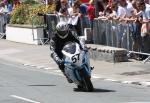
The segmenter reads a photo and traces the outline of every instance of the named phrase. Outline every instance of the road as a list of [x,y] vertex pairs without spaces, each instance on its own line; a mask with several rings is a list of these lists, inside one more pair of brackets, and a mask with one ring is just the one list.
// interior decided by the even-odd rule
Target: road
[[0,103],[71,103],[123,103],[150,103],[150,89],[149,87],[145,87],[129,84],[123,84],[114,82],[106,81],[100,79],[92,78],[92,81],[95,88],[95,89],[92,93],[87,92],[77,91],[72,90],[77,87],[73,84],[69,84],[65,78],[57,68],[58,67],[55,67],[50,70],[46,70],[35,68],[36,67],[27,66],[13,62],[8,61],[0,59]]

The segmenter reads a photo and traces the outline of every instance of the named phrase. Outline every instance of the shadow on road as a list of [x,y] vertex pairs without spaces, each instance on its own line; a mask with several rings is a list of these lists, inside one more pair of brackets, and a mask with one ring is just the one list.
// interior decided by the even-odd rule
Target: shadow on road
[[102,89],[94,88],[93,92],[117,92],[114,90]]
[[[89,93],[99,93],[112,92],[117,92],[114,90],[103,89],[93,88],[95,89],[91,92]],[[74,91],[77,92],[86,92],[83,90],[81,90],[77,88],[74,88]]]
[[57,86],[55,85],[27,85],[30,86]]

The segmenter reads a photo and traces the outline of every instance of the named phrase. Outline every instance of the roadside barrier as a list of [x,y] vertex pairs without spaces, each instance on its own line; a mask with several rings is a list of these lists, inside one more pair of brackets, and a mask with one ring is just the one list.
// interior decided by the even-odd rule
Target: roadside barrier
[[[127,49],[129,58],[132,55],[130,54],[139,55],[147,55],[148,57],[144,59],[144,63],[146,63],[150,58],[150,46],[148,46],[148,42],[149,44],[150,42],[150,35],[148,35],[144,37],[139,37],[142,39],[146,40],[147,42],[147,44],[145,44],[141,41],[141,44],[138,38],[134,38],[135,34],[133,33],[137,32],[135,30],[134,23],[129,23],[121,22],[113,20],[104,20],[96,18],[95,20],[94,18],[93,37],[93,43],[96,44],[104,45],[114,47],[123,48]],[[133,44],[135,40],[136,39],[137,39],[136,42],[139,42],[140,44],[140,46],[137,51],[134,51],[133,48]],[[145,46],[146,45],[146,49]],[[144,39],[145,38],[147,39]]]
[[4,38],[5,34],[5,16],[4,15],[0,15],[0,39]]
[[[43,14],[39,13],[38,16],[42,16],[43,17],[44,25],[42,26],[43,30],[43,38],[39,38],[38,41],[39,39],[42,45],[43,45],[47,44],[50,40],[50,39],[55,31],[55,28],[58,21],[57,16],[56,14]],[[33,32],[34,26],[33,22],[32,25],[32,29],[33,39],[36,40],[38,39],[35,39],[34,34],[34,30]]]

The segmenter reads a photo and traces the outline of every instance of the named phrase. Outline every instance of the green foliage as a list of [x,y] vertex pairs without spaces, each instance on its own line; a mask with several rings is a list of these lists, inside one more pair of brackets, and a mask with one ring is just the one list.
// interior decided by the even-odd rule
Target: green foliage
[[38,4],[38,2],[34,0],[25,0],[24,3],[25,4],[33,4],[31,5],[35,4]]
[[37,13],[50,13],[54,12],[55,8],[55,5],[54,4],[50,5],[47,6],[43,4],[39,4],[36,2],[32,3],[34,2],[31,0],[26,0],[26,1],[18,5],[16,5],[16,6],[11,13],[10,25],[11,24],[27,24],[32,25],[30,24],[37,25],[42,25],[43,23],[43,17],[37,16]]

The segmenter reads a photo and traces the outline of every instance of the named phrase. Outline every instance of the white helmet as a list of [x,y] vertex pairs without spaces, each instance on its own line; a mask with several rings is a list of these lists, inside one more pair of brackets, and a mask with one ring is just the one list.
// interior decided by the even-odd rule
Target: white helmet
[[57,33],[59,37],[63,39],[67,37],[68,36],[69,26],[67,22],[60,21],[62,22],[59,22],[56,26]]

